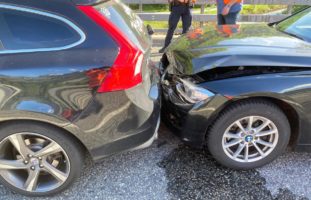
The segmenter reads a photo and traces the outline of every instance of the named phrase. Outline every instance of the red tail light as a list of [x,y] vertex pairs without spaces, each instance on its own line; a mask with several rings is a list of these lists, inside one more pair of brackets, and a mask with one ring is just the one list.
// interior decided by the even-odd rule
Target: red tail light
[[100,86],[97,92],[108,92],[128,89],[137,85],[142,82],[142,77],[141,70],[143,59],[143,54],[123,33],[111,22],[104,16],[91,6],[77,6],[83,12],[90,18],[99,25],[119,44],[120,50],[118,55],[113,65],[110,69],[106,75],[104,80]]

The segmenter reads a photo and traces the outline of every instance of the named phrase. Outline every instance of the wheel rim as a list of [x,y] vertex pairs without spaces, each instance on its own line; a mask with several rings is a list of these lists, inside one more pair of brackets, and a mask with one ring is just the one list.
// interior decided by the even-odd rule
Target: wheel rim
[[70,162],[66,153],[60,145],[50,138],[34,133],[16,133],[7,137],[0,142],[0,174],[3,179],[16,188],[29,192],[47,192],[56,189],[65,183],[68,178],[70,171]]
[[277,128],[275,124],[270,120],[264,117],[258,116],[248,116],[240,119],[231,124],[226,130],[223,136],[222,145],[223,149],[227,156],[234,160],[239,162],[246,163],[258,161],[266,157],[274,150],[278,143],[279,133]]

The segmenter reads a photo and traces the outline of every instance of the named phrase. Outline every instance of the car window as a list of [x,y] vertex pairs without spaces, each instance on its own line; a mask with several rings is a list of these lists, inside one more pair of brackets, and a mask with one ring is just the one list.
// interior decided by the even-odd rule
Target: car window
[[123,3],[119,1],[109,1],[98,5],[95,8],[121,30],[132,42],[138,46],[143,50],[147,48],[149,44],[145,42],[148,41],[149,36],[145,27],[142,20],[127,6]]
[[289,34],[292,35],[296,36],[305,40],[309,42],[311,42],[311,8],[309,8],[293,16],[278,24],[277,27],[279,30]]
[[73,28],[68,24],[56,18],[35,13],[30,12],[26,12],[22,10],[18,10],[3,8],[0,7],[0,40],[2,44],[3,48],[2,49],[0,44],[0,49],[11,50],[21,50],[58,48],[67,46],[75,43],[81,40],[81,35]]
[[0,50],[4,50],[4,47],[1,40],[0,41]]

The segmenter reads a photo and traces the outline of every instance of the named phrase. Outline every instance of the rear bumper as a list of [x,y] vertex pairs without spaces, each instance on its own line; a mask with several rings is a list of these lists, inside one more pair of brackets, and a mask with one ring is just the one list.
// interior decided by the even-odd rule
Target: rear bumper
[[145,76],[144,82],[128,90],[104,93],[99,93],[95,95],[92,101],[88,106],[81,114],[78,119],[73,122],[72,126],[76,127],[76,135],[89,151],[94,160],[99,160],[105,157],[122,152],[145,147],[155,139],[160,115],[161,103],[161,89],[159,85],[159,73],[157,68],[155,68],[150,62],[150,73]]
[[[118,131],[118,128],[113,132],[119,135],[115,137],[111,135],[113,130],[107,132],[107,131],[102,132],[102,136],[100,137],[108,138],[99,143],[97,147],[89,149],[93,159],[97,161],[108,156],[128,151],[146,148],[152,144],[157,137],[158,126],[160,117],[160,99],[154,102],[154,108],[149,117],[145,119],[144,123],[134,128],[132,128],[127,131]],[[126,121],[126,120],[119,124],[119,127],[124,125],[127,123],[137,123],[137,121]],[[136,113],[138,118],[143,117],[138,113]],[[109,123],[105,126],[112,126]],[[141,114],[144,115],[147,113],[143,113],[145,114]]]
[[204,145],[208,128],[216,118],[219,113],[229,100],[223,96],[217,95],[212,97],[209,101],[195,105],[183,104],[177,99],[178,97],[172,93],[164,91],[163,96],[162,116],[163,120],[173,128],[175,133],[180,137],[182,141],[189,145],[193,147],[200,148]]

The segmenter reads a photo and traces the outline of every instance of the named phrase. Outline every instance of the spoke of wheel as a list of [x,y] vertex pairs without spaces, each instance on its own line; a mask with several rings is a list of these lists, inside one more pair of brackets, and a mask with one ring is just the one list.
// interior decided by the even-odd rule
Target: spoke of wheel
[[66,181],[67,177],[67,175],[63,172],[59,170],[47,162],[45,160],[44,165],[44,169],[59,181],[62,182]]
[[256,128],[256,132],[259,133],[260,132],[271,123],[269,122],[271,121],[267,120],[263,122],[263,124]]
[[267,130],[269,131],[264,131],[256,133],[257,138],[258,137],[261,137],[271,135],[276,133],[276,130]]
[[253,116],[250,116],[248,120],[248,124],[247,128],[248,130],[252,129],[252,126],[254,118]]
[[246,134],[246,130],[245,129],[240,122],[241,121],[238,121],[234,123],[239,127],[242,132]]
[[37,152],[36,152],[33,154],[37,157],[40,157],[49,155],[57,153],[63,150],[61,148],[57,143],[53,142],[51,142],[51,143],[42,149]]
[[22,135],[18,134],[14,134],[8,137],[10,141],[12,144],[23,158],[24,160],[27,156],[27,154],[31,152],[29,148],[27,147],[23,138]]
[[267,142],[263,140],[260,140],[260,139],[256,141],[256,143],[261,144],[268,147],[272,148],[274,146],[273,143]]
[[249,150],[249,145],[250,144],[246,143],[244,153],[244,161],[248,162]]
[[254,146],[263,158],[264,154],[264,153],[258,146],[254,141],[253,143]]
[[25,169],[29,168],[23,163],[23,160],[8,160],[0,159],[0,169],[3,170],[12,170]]
[[231,142],[225,144],[224,147],[227,148],[231,147],[240,143],[241,141],[238,139],[234,139],[236,140],[232,140]]
[[24,185],[24,188],[28,191],[35,191],[37,187],[38,177],[39,179],[40,170],[33,170],[35,171],[30,170],[28,177]]
[[223,136],[226,138],[240,139],[241,138],[239,134],[236,134],[228,132]]
[[234,158],[237,158],[237,155],[238,157],[246,145],[244,144],[240,144],[237,150],[236,151],[233,155]]

